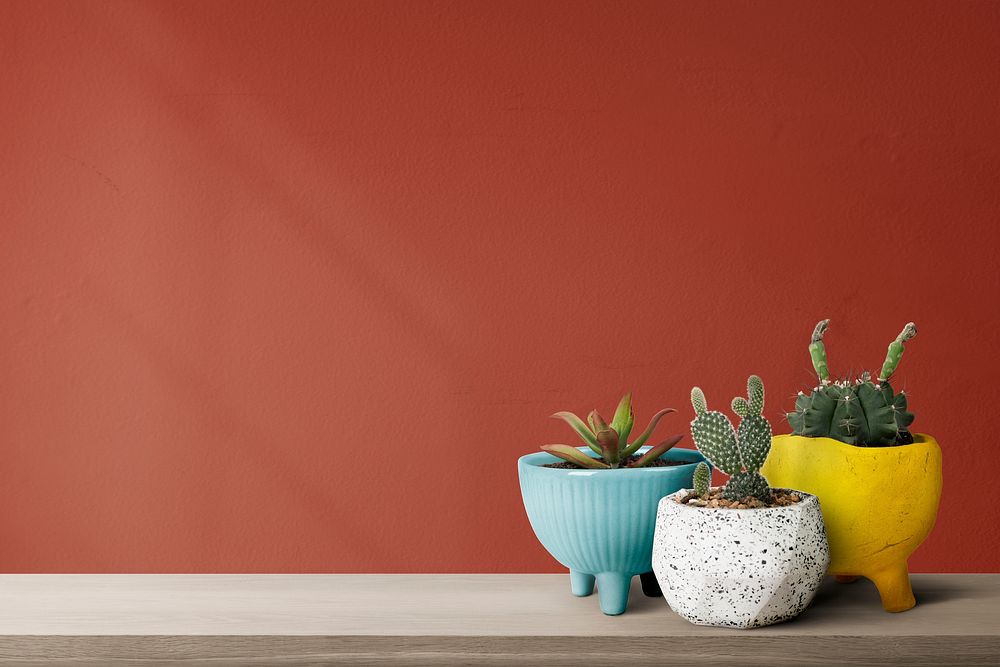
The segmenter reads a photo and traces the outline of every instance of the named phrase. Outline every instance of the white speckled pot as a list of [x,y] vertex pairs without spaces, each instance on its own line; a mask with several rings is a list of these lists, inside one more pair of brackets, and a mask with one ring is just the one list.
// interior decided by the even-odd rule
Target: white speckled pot
[[800,492],[803,501],[786,507],[747,509],[706,508],[677,504],[675,497],[687,492],[680,491],[659,501],[651,564],[667,602],[675,612],[695,624],[739,628],[761,627],[794,618],[809,605],[825,573],[830,559],[823,519],[817,496]]

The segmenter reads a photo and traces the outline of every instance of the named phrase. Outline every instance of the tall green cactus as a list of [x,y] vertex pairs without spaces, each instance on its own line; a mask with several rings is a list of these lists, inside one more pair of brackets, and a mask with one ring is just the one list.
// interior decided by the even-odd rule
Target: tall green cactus
[[866,372],[853,381],[847,379],[830,383],[822,337],[828,327],[829,320],[823,320],[816,325],[809,348],[820,383],[810,394],[800,392],[796,400],[795,410],[786,415],[794,434],[812,437],[830,437],[852,445],[865,446],[882,446],[913,442],[909,427],[915,416],[908,411],[906,392],[895,393],[889,381],[901,359],[905,343],[916,335],[916,327],[911,321],[890,345],[877,383],[872,381],[871,374]]
[[751,374],[747,382],[747,398],[737,397],[732,400],[733,411],[742,418],[737,430],[722,412],[708,410],[704,394],[699,387],[692,388],[691,397],[696,416],[691,424],[692,436],[699,451],[716,467],[731,476],[723,490],[723,497],[729,500],[741,500],[749,496],[765,501],[770,499],[771,493],[767,481],[759,472],[770,450],[772,433],[771,426],[762,415],[764,403],[764,387],[760,377]]

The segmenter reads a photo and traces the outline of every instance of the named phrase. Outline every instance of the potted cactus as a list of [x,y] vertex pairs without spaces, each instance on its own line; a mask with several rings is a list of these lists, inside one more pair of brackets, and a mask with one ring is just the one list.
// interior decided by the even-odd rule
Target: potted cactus
[[855,379],[831,380],[824,339],[830,320],[823,320],[815,326],[809,349],[819,382],[810,393],[799,392],[794,410],[786,415],[793,433],[774,437],[773,452],[763,470],[776,484],[794,486],[821,498],[831,550],[830,572],[841,582],[852,582],[861,575],[875,582],[885,611],[898,612],[912,608],[915,602],[908,575],[907,559],[934,528],[942,484],[942,458],[939,446],[931,435],[909,432],[915,416],[909,411],[906,392],[895,393],[890,381],[901,360],[906,343],[916,335],[916,327],[911,321],[891,343],[877,378],[867,371]]
[[676,411],[668,408],[655,413],[644,433],[628,443],[634,421],[631,396],[627,395],[620,401],[610,425],[594,410],[585,422],[570,411],[552,415],[567,422],[584,441],[584,446],[544,445],[541,452],[525,455],[517,461],[522,496],[528,519],[539,541],[556,560],[569,569],[573,595],[589,596],[597,585],[601,610],[607,615],[618,615],[626,610],[632,577],[640,575],[645,595],[660,596],[650,561],[657,502],[664,496],[691,484],[695,466],[705,459],[696,451],[673,448],[684,436],[676,434],[654,447],[645,446],[662,417]]
[[739,628],[761,627],[793,618],[809,605],[830,563],[822,513],[815,495],[789,489],[772,489],[760,471],[771,448],[771,426],[763,416],[764,388],[759,376],[748,378],[748,396],[733,398],[732,410],[742,419],[737,430],[723,413],[709,410],[701,388],[692,389],[692,402],[696,415],[690,429],[697,448],[711,464],[731,476],[724,487],[711,489],[709,467],[698,465],[693,491],[683,490],[661,499],[657,510],[652,565],[666,601],[674,611],[694,624]]

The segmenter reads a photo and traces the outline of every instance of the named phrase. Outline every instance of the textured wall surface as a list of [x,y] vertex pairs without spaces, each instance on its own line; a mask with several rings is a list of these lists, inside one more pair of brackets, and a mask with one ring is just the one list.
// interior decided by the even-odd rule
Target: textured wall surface
[[992,480],[1000,460],[992,385],[1000,374],[997,258],[1000,247],[1000,3],[633,2],[91,2],[0,2],[0,571],[555,571],[557,566],[535,541],[521,507],[514,459],[543,443],[570,440],[570,430],[545,416],[560,409],[612,408],[622,391],[634,390],[639,421],[664,405],[680,408],[659,433],[687,430],[689,387],[698,382],[718,406],[740,391],[749,372],[764,376],[774,423],[812,377],[805,344],[817,318],[833,318],[828,344],[834,373],[874,367],[905,320],[920,326],[897,374],[917,415],[916,429],[934,434],[944,447],[945,488],[937,529],[910,562],[916,571],[1000,570],[1000,529],[993,520],[1000,489]]

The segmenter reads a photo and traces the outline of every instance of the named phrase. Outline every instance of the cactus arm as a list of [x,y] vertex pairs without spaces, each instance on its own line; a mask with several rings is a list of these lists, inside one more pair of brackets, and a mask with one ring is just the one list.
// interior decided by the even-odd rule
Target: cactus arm
[[576,448],[567,445],[554,444],[550,445],[542,445],[541,449],[552,455],[585,468],[596,469],[606,469],[610,467],[605,463],[588,456]]
[[619,468],[620,459],[619,438],[613,429],[605,428],[597,433],[597,438],[602,451],[602,456],[611,468]]
[[[653,415],[646,430],[633,442],[622,448],[622,457],[628,457],[635,453],[638,449],[644,445],[651,436],[661,418],[667,414],[677,411],[672,408],[665,408]],[[624,438],[621,442],[624,443]]]
[[626,394],[621,400],[618,405],[612,420],[611,427],[618,434],[619,440],[622,445],[626,444],[634,422],[634,416],[632,406],[632,399],[631,394]]
[[749,414],[760,415],[763,413],[764,401],[764,386],[760,377],[756,375],[750,375],[747,381],[748,404]]
[[822,339],[829,325],[829,319],[824,319],[817,323],[812,336],[809,350],[813,365],[821,384],[825,386],[829,384],[829,371],[826,350]]
[[695,493],[703,497],[708,494],[711,480],[711,472],[709,466],[704,462],[699,462],[693,474],[693,483]]
[[657,459],[672,448],[683,438],[683,434],[676,434],[658,445],[650,449],[641,456],[631,467],[644,467],[651,463]]
[[732,409],[735,414],[742,418],[747,416],[750,412],[749,404],[745,398],[737,396],[733,398],[731,404]]
[[896,339],[889,344],[886,357],[879,375],[880,382],[888,381],[898,366],[904,351],[905,343],[912,339],[916,334],[916,328],[914,322],[909,322],[904,327]]
[[693,387],[691,391],[691,402],[696,415],[700,415],[705,413],[708,411],[706,398],[701,388],[699,387]]
[[550,417],[561,419],[568,423],[573,429],[596,454],[602,454],[595,434],[578,416],[571,412],[557,412]]

